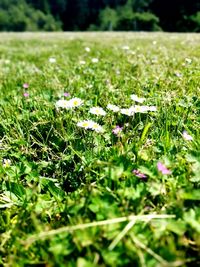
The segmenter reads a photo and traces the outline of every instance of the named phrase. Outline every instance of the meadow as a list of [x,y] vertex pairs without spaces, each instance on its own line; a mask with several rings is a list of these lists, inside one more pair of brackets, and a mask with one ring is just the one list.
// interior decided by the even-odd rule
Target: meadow
[[0,230],[0,266],[60,266],[79,267],[112,266],[173,267],[200,266],[200,97],[200,34],[138,33],[0,33]]

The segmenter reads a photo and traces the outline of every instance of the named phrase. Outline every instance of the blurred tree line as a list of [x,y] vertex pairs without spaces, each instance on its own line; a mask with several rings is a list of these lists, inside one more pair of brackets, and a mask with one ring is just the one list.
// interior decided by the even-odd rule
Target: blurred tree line
[[0,0],[0,31],[50,31],[63,30],[67,31],[80,30],[114,30],[121,31],[125,30],[130,31],[159,31],[157,30],[183,32],[187,31],[200,32],[200,0]]

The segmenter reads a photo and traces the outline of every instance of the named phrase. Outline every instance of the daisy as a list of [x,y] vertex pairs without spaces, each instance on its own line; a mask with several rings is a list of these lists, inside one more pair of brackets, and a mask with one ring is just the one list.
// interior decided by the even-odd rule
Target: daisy
[[83,100],[82,100],[79,98],[73,98],[68,101],[69,103],[70,108],[74,108],[82,105],[83,104]]
[[188,141],[192,141],[193,139],[193,137],[187,133],[188,132],[184,130],[182,135],[184,139]]
[[64,108],[68,109],[71,108],[71,107],[69,103],[69,101],[61,99],[62,100],[58,100],[55,105],[56,105],[57,108]]
[[121,47],[123,48],[121,49],[125,50],[129,50],[130,49],[129,46],[125,45]]
[[95,131],[100,133],[103,132],[104,132],[104,130],[102,126],[95,122],[92,123],[92,128],[91,129]]
[[8,159],[3,159],[2,164],[4,168],[8,168],[11,164],[11,161]]
[[139,98],[137,95],[133,94],[132,93],[131,98],[132,100],[136,102],[143,103],[145,100],[145,98]]
[[91,59],[92,63],[98,63],[99,59],[97,58],[93,58]]
[[129,116],[133,116],[134,114],[134,112],[132,108],[128,108],[130,109],[121,109],[121,114],[123,114]]
[[120,71],[118,70],[116,70],[116,75],[120,75]]
[[120,110],[121,109],[117,106],[112,104],[108,104],[107,106],[107,110],[108,109],[114,112],[119,112]]
[[104,116],[106,115],[106,113],[103,108],[96,106],[98,107],[94,107],[90,108],[89,112],[92,114]]
[[188,58],[185,58],[185,61],[189,64],[193,63],[192,62],[192,59]]
[[151,112],[157,111],[157,107],[155,106],[148,106],[148,111],[153,111]]
[[87,63],[83,60],[80,60],[79,63],[81,65],[85,65]]
[[146,106],[142,106],[136,105],[134,106],[133,106],[129,109],[133,109],[131,110],[135,113],[145,113],[150,110],[148,108],[150,107]]
[[85,47],[85,51],[88,52],[90,52],[91,49],[89,47]]
[[85,121],[78,122],[77,125],[79,127],[87,129],[92,129],[94,122],[90,120],[83,120]]
[[50,63],[55,63],[56,62],[56,58],[52,57],[50,57],[49,60]]
[[100,133],[100,132],[104,132],[104,130],[102,126],[95,122],[91,120],[85,120],[80,122],[79,123],[78,121],[77,126],[85,129],[90,129]]

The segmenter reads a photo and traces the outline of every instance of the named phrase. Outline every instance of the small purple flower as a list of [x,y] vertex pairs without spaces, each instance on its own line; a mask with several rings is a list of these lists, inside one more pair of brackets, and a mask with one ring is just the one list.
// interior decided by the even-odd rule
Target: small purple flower
[[165,165],[160,162],[157,163],[157,168],[159,172],[160,172],[164,175],[172,174],[170,173],[172,172],[168,169],[167,168]]
[[122,131],[123,129],[123,127],[120,127],[118,124],[112,131],[112,133],[118,136]]
[[23,86],[23,88],[27,89],[29,86],[29,84],[28,83],[24,83]]
[[66,97],[69,97],[70,95],[70,93],[66,92],[65,92],[62,94]]
[[140,178],[145,179],[148,177],[146,175],[142,173],[138,170],[136,170],[136,169],[131,172],[134,174],[136,174],[134,175]]
[[28,92],[24,92],[23,95],[23,96],[27,98],[28,96],[29,98],[29,93]]

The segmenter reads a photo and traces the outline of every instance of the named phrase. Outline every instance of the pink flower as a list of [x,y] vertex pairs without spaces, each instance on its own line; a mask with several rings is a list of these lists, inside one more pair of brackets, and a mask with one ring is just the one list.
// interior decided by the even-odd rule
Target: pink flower
[[28,83],[24,83],[23,86],[23,88],[28,88],[29,86],[29,84]]
[[123,129],[124,128],[117,125],[112,131],[112,133],[118,136],[120,134]]
[[148,177],[146,175],[142,173],[138,170],[136,170],[136,169],[131,172],[134,174],[136,174],[134,175],[140,178],[145,179]]
[[172,174],[170,173],[172,172],[168,169],[167,168],[165,165],[160,162],[157,163],[157,168],[159,172],[160,172],[164,175]]
[[23,96],[25,97],[29,97],[29,93],[28,92],[24,92]]
[[188,141],[192,141],[193,139],[193,137],[186,132],[188,131],[183,131],[183,134],[182,135],[184,139]]
[[65,92],[62,94],[66,97],[69,97],[70,95],[70,93],[66,92]]

